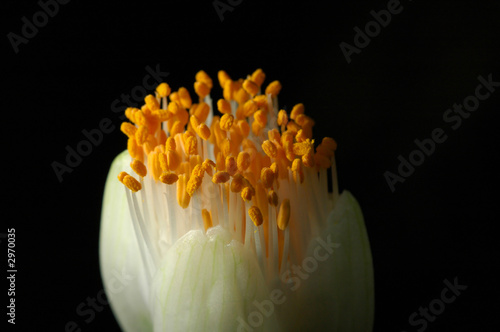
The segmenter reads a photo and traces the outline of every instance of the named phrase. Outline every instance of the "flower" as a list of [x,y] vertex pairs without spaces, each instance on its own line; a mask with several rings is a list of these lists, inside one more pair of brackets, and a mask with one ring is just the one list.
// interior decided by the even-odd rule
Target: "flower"
[[[141,108],[129,108],[124,112],[129,121],[122,124],[121,129],[128,137],[127,149],[113,161],[105,187],[100,236],[100,263],[105,290],[117,320],[124,331],[289,331],[297,330],[372,331],[374,310],[373,270],[370,247],[361,210],[351,192],[338,192],[335,159],[336,141],[326,137],[317,145],[312,137],[313,119],[306,115],[303,103],[295,105],[289,113],[278,108],[279,81],[273,81],[263,90],[264,72],[260,68],[245,79],[232,80],[224,70],[217,73],[224,96],[215,103],[221,115],[214,115],[210,93],[213,81],[203,70],[196,74],[194,88],[199,102],[194,103],[187,89],[182,87],[175,91],[162,82]],[[328,192],[329,177],[334,193]]]

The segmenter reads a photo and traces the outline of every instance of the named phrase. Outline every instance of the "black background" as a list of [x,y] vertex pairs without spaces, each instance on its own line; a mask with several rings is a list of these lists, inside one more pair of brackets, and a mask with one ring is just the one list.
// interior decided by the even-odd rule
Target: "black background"
[[[244,77],[260,66],[267,73],[267,82],[277,79],[283,84],[279,105],[290,110],[295,103],[304,102],[307,113],[315,118],[314,136],[334,136],[339,144],[337,159],[341,189],[350,189],[363,208],[373,253],[376,291],[375,331],[417,331],[407,320],[412,313],[440,296],[444,279],[454,280],[469,287],[427,327],[427,331],[494,331],[497,324],[499,286],[495,269],[499,256],[496,247],[497,168],[500,87],[456,130],[443,121],[443,112],[474,92],[480,75],[499,81],[500,5],[495,1],[401,1],[402,13],[392,16],[391,22],[348,64],[339,46],[342,41],[352,45],[356,26],[362,29],[372,19],[369,11],[385,9],[388,1],[345,1],[341,4],[313,1],[289,2],[242,1],[220,19],[211,1],[178,1],[119,3],[73,1],[59,7],[59,12],[15,53],[7,37],[3,38],[3,96],[7,103],[3,108],[4,193],[4,215],[0,232],[16,227],[17,303],[16,330],[64,331],[67,321],[76,321],[83,331],[114,331],[119,329],[108,305],[87,324],[75,309],[102,289],[98,260],[98,234],[103,187],[111,161],[126,146],[126,138],[119,130],[120,118],[111,109],[113,101],[142,83],[146,65],[170,73],[166,81],[174,88],[186,85],[191,91],[195,73],[202,68],[215,80],[218,69],[225,69],[233,78]],[[448,137],[404,183],[398,183],[393,194],[383,176],[385,171],[397,172],[399,154],[407,157],[416,147],[414,140],[429,138],[434,128],[442,128]],[[59,182],[50,164],[55,161],[64,163],[67,145],[74,148],[84,137],[81,131],[97,128],[103,118],[111,119],[116,128],[88,156]],[[11,32],[21,35],[23,15],[30,20],[41,7],[34,1],[16,2],[2,2],[3,36]],[[212,91],[213,100],[219,98],[220,88]],[[2,253],[7,249],[2,238]]]

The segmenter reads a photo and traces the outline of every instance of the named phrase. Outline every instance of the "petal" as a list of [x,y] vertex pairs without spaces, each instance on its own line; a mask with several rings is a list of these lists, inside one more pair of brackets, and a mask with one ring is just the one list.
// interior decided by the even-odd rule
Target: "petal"
[[372,331],[374,315],[374,283],[372,259],[369,242],[362,213],[358,203],[350,192],[344,190],[328,219],[326,228],[319,236],[311,241],[307,254],[302,262],[303,279],[296,276],[295,284],[300,283],[294,294],[299,305],[284,311],[290,317],[296,317],[300,319],[284,320],[291,323],[286,330],[335,331],[365,332]]
[[265,315],[254,304],[270,303],[266,285],[255,258],[255,254],[236,241],[232,241],[229,233],[219,225],[208,230],[206,234],[200,230],[192,230],[179,239],[167,252],[153,280],[151,295],[154,325],[154,331],[278,331],[274,309],[265,310]]
[[144,295],[148,293],[148,286],[146,280],[146,275],[141,262],[140,254],[128,208],[124,187],[117,179],[117,175],[122,171],[132,174],[129,164],[131,160],[127,150],[116,157],[111,166],[105,186],[101,218],[100,239],[100,259],[101,273],[106,293],[112,309],[123,331],[152,331],[150,313]]

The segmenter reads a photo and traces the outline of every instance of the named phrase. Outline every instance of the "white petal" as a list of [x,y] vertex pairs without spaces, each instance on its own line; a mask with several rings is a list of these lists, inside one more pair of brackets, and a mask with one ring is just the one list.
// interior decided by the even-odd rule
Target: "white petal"
[[[372,331],[374,315],[374,291],[373,268],[370,247],[362,213],[358,203],[349,191],[344,191],[337,202],[335,208],[329,217],[326,229],[320,233],[319,237],[312,241],[301,267],[307,278],[300,278],[294,275],[300,282],[300,286],[290,296],[296,296],[298,306],[293,308],[289,306],[283,312],[289,315],[288,319],[280,315],[280,318],[289,323],[286,330],[295,331],[307,330],[312,331],[334,331],[365,332]],[[332,243],[331,250],[331,255],[326,251],[324,243]],[[329,257],[324,260],[325,254]]]
[[139,250],[130,216],[123,184],[118,181],[117,176],[122,170],[132,174],[129,164],[130,160],[129,152],[125,151],[116,157],[111,166],[105,186],[101,219],[100,240],[100,258],[101,272],[106,293],[112,309],[122,329],[127,332],[140,331],[152,331],[150,313],[144,296],[149,290],[144,269],[142,264]]
[[247,251],[240,242],[232,241],[229,233],[219,225],[208,230],[207,234],[200,230],[192,230],[182,237],[167,252],[153,281],[151,297],[154,323],[154,331],[240,331],[251,331],[243,327],[247,323],[252,331],[278,331],[276,319],[274,312],[261,313],[253,304],[268,300],[268,291],[253,252]]

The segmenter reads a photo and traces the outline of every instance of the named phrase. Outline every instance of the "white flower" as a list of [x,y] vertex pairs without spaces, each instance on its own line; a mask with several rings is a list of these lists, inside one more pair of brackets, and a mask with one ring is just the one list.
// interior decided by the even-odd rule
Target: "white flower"
[[[304,114],[303,104],[296,105],[290,113],[278,109],[277,96],[281,88],[279,81],[271,82],[261,95],[264,73],[259,69],[244,80],[234,81],[222,70],[218,76],[224,97],[216,103],[223,116],[214,116],[209,93],[213,82],[202,70],[196,76],[195,90],[200,102],[194,104],[185,87],[173,93],[164,82],[157,88],[156,96],[148,95],[141,109],[128,108],[126,112],[129,122],[122,125],[122,131],[129,137],[127,150],[117,157],[111,167],[105,189],[101,222],[100,259],[103,281],[113,311],[123,331],[372,331],[374,309],[373,270],[369,243],[362,214],[357,202],[348,191],[338,194],[334,152],[337,144],[327,137],[315,149],[312,137],[313,120]],[[333,194],[328,193],[328,169],[331,175]],[[116,278],[116,271],[120,272],[128,278]]]

